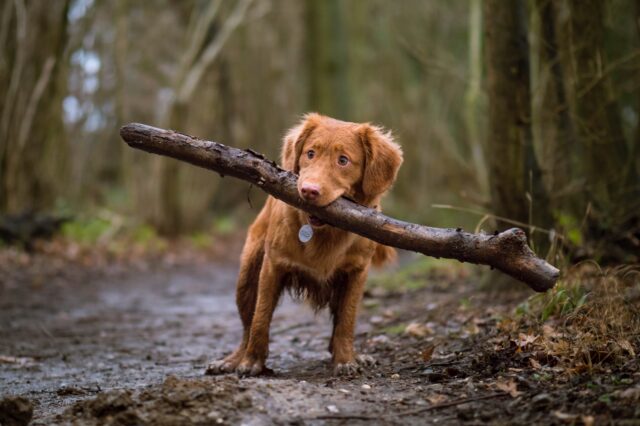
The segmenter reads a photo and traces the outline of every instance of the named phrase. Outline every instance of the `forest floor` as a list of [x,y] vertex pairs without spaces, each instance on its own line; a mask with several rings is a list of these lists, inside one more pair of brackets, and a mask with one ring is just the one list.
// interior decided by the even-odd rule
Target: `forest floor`
[[34,408],[32,424],[126,425],[223,424],[481,424],[640,424],[640,365],[635,353],[638,335],[616,341],[618,351],[609,352],[609,363],[601,359],[577,363],[578,354],[559,344],[567,330],[555,321],[533,322],[517,318],[515,313],[535,304],[526,286],[495,294],[479,290],[476,270],[454,263],[421,260],[372,277],[357,327],[357,349],[376,358],[379,363],[356,377],[333,377],[327,347],[331,328],[326,313],[314,314],[308,307],[287,297],[275,312],[268,365],[275,371],[271,376],[241,379],[234,375],[204,376],[205,364],[230,352],[240,340],[241,328],[233,300],[239,243],[233,242],[213,258],[177,258],[123,265],[110,262],[51,261],[51,254],[0,256],[0,262],[13,261],[0,278],[0,424],[19,424],[20,409]]

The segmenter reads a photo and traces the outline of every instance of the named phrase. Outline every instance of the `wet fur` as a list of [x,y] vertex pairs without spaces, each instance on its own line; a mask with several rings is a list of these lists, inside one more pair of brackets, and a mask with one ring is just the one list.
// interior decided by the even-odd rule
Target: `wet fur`
[[[306,245],[297,240],[298,229],[308,221],[306,214],[270,196],[263,209],[249,229],[241,259],[236,301],[244,328],[243,339],[237,350],[223,360],[212,363],[208,371],[212,373],[236,371],[242,374],[258,374],[264,371],[268,350],[269,330],[272,314],[283,292],[287,290],[294,296],[307,302],[316,310],[329,307],[332,316],[333,330],[329,348],[337,372],[351,372],[357,360],[353,347],[353,336],[357,311],[363,292],[368,269],[371,264],[380,265],[394,258],[395,250],[354,234],[326,225],[315,228],[313,238]],[[324,194],[331,195],[319,205],[324,205],[341,195],[348,195],[363,204],[380,209],[380,199],[394,181],[402,160],[401,150],[393,141],[390,134],[371,124],[346,123],[316,114],[307,114],[299,125],[290,130],[285,137],[282,154],[282,167],[300,174],[300,179],[319,179]],[[325,170],[331,163],[318,169],[318,163],[301,160],[305,145],[327,150],[326,158],[333,154],[328,150],[342,146],[358,166],[348,170]]]

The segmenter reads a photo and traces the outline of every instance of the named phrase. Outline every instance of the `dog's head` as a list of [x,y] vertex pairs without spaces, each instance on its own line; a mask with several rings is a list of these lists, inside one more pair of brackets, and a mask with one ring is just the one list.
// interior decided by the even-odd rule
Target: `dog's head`
[[299,174],[298,191],[301,197],[310,202],[319,206],[325,206],[344,195],[366,205],[376,204],[382,194],[388,190],[395,179],[402,160],[402,152],[389,133],[378,127],[365,123],[361,124],[339,121],[316,113],[306,114],[301,123],[289,131],[285,137],[282,155],[282,163],[284,168]]

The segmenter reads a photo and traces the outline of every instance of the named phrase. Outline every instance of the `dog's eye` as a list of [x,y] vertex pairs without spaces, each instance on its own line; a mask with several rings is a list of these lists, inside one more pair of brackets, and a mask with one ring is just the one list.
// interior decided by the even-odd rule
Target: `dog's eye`
[[308,160],[309,159],[313,159],[315,155],[315,151],[311,150],[310,149],[307,153]]
[[343,155],[341,155],[338,160],[338,164],[342,166],[346,166],[349,162],[349,158]]

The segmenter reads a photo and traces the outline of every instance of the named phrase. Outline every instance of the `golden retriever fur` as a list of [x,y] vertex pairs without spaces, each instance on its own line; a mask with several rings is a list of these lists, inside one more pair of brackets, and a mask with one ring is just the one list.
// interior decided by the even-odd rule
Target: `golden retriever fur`
[[[225,358],[210,364],[207,371],[210,375],[234,371],[242,375],[256,375],[263,372],[268,354],[269,330],[273,312],[285,288],[309,302],[315,310],[328,306],[333,319],[333,331],[329,346],[335,374],[354,374],[373,360],[369,357],[356,355],[353,346],[356,315],[364,290],[364,286],[370,264],[380,265],[394,257],[395,251],[358,235],[326,225],[316,218],[270,196],[249,230],[241,257],[241,265],[237,285],[237,305],[244,328],[243,338],[237,350]],[[402,152],[389,133],[379,127],[366,123],[348,123],[313,113],[304,116],[301,122],[287,133],[284,139],[281,161],[283,167],[299,175],[298,188],[301,197],[319,206],[325,206],[343,195],[367,206],[380,209],[380,198],[393,184],[402,161]],[[306,244],[298,239],[299,228],[308,223],[312,226],[313,236]]]

